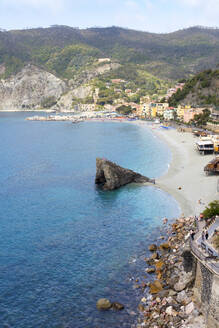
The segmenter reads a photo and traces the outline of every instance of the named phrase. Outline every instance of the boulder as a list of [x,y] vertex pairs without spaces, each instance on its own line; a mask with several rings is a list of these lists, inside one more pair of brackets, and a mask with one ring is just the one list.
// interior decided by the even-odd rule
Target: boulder
[[183,271],[182,270],[179,281],[174,285],[174,290],[178,292],[179,292],[183,290],[187,287],[190,287],[191,286],[193,282],[195,277],[194,276],[192,272],[185,273],[187,272]]
[[185,311],[186,315],[188,315],[192,313],[194,309],[194,304],[195,303],[191,302],[185,307]]
[[150,260],[154,260],[159,258],[159,254],[156,252],[155,252],[151,255]]
[[95,183],[99,186],[104,190],[113,190],[118,188],[122,186],[133,182],[138,183],[147,183],[145,182],[155,183],[155,180],[144,176],[131,170],[123,168],[110,161],[106,159],[97,158],[96,161],[96,174]]
[[150,283],[149,288],[150,286],[150,293],[152,294],[156,294],[160,292],[162,289],[163,291],[163,287],[160,281],[158,280],[153,281],[155,282]]
[[159,245],[160,250],[169,250],[171,247],[169,243],[162,243],[161,245],[160,243],[160,247]]
[[155,268],[148,268],[147,267],[146,272],[150,274],[155,272]]
[[120,303],[116,302],[113,302],[111,305],[111,307],[115,310],[119,310],[119,311],[123,309],[124,309],[124,305]]
[[165,311],[168,315],[173,316],[177,316],[178,314],[173,308],[172,306],[168,306],[166,309],[166,311]]
[[106,310],[110,309],[112,304],[111,303],[108,299],[104,298],[102,298],[98,300],[96,306],[98,310]]
[[162,271],[164,269],[165,265],[165,263],[161,260],[159,260],[159,261],[155,263],[156,270],[158,271]]
[[152,244],[147,248],[151,251],[156,251],[157,249],[157,245],[156,244]]
[[183,290],[180,292],[179,292],[176,299],[178,300],[176,301],[184,305],[187,305],[191,300],[187,295],[185,291]]

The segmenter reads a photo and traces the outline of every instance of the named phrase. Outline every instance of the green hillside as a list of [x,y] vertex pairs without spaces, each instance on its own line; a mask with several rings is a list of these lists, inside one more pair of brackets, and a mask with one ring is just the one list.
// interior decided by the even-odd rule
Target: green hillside
[[178,90],[170,99],[169,97],[169,102],[171,106],[175,106],[181,103],[186,104],[199,105],[203,106],[204,105],[212,105],[219,106],[219,70],[212,70],[208,69],[196,75],[192,78],[187,81],[184,86],[182,90]]
[[100,28],[77,29],[66,26],[53,26],[49,28],[41,28],[0,32],[0,67],[1,77],[8,77],[12,74],[18,72],[25,64],[30,63],[37,65],[61,78],[78,80],[84,82],[85,71],[95,69],[98,58],[110,57],[112,61],[121,65],[117,70],[112,73],[103,74],[105,78],[123,78],[130,82],[134,82],[137,86],[145,84],[145,88],[151,90],[159,89],[159,83],[161,83],[161,90],[164,86],[163,80],[172,81],[185,77],[187,78],[204,69],[215,68],[219,61],[219,30],[205,28],[195,27],[167,34],[159,34],[136,31],[117,27]]

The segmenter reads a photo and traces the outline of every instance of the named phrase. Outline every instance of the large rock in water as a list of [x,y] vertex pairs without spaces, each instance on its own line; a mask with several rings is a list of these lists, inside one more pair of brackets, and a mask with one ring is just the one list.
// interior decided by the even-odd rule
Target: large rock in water
[[123,168],[117,165],[116,164],[105,159],[97,158],[96,161],[96,174],[95,183],[100,186],[105,190],[111,190],[116,189],[120,187],[129,183],[135,182],[136,183],[144,183],[148,182],[155,183],[155,180],[144,176],[131,170]]
[[98,310],[108,310],[110,309],[112,305],[110,301],[109,300],[105,298],[102,298],[98,300],[96,305]]

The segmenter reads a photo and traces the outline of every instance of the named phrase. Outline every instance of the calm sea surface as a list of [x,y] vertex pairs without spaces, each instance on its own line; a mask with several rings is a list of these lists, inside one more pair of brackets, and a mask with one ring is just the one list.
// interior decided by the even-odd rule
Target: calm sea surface
[[[27,328],[110,328],[131,327],[136,320],[138,300],[143,296],[140,290],[135,288],[135,280],[145,281],[145,275],[143,271],[144,257],[148,256],[147,246],[156,239],[160,232],[161,221],[164,216],[171,218],[179,214],[178,204],[167,194],[151,186],[129,185],[112,192],[104,192],[97,189],[94,183],[96,157],[105,157],[123,166],[137,171],[149,177],[158,177],[167,170],[171,155],[165,144],[144,127],[130,123],[96,122],[86,122],[75,124],[68,122],[43,122],[25,121],[25,117],[34,114],[26,113],[0,113],[0,327]],[[102,297],[125,304],[125,309],[120,312],[99,312],[96,308],[96,301]]]

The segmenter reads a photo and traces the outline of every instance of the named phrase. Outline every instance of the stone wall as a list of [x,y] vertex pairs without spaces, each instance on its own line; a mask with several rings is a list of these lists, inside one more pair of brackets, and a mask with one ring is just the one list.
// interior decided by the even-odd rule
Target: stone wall
[[196,303],[197,303],[205,316],[207,325],[206,328],[219,328],[219,277],[206,268],[202,263],[197,260],[195,279],[194,290],[194,295]]

